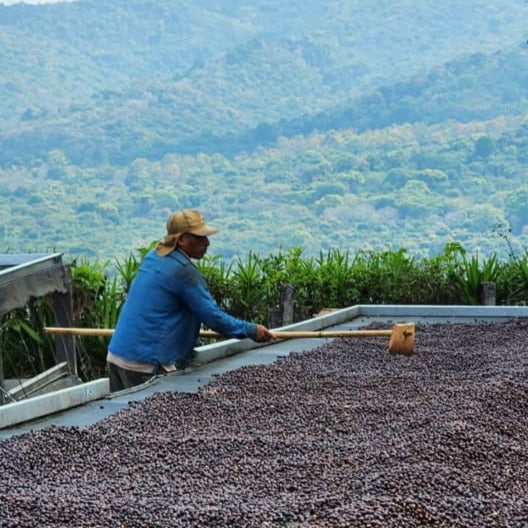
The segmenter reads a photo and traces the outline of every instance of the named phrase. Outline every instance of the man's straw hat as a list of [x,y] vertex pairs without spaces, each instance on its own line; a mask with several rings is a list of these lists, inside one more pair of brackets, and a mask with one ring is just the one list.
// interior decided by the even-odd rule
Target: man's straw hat
[[157,244],[156,249],[159,256],[166,256],[176,248],[177,242],[180,236],[185,233],[189,233],[200,236],[209,236],[218,232],[217,228],[207,225],[203,216],[198,210],[182,209],[171,214],[167,221],[167,234],[162,241]]

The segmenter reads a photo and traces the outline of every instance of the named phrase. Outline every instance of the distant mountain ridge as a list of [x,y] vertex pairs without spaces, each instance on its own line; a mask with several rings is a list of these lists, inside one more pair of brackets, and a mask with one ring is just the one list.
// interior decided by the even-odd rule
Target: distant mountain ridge
[[[230,156],[272,143],[280,136],[290,137],[315,131],[349,128],[359,131],[411,122],[437,123],[450,119],[466,122],[481,119],[488,120],[502,114],[515,115],[524,112],[528,106],[528,46],[520,45],[516,49],[487,56],[480,53],[437,67],[426,75],[416,75],[409,80],[384,86],[333,107],[322,108],[315,114],[303,113],[302,102],[307,100],[302,96],[292,105],[293,97],[276,103],[273,109],[272,88],[263,81],[249,98],[230,93],[236,89],[236,81],[225,81],[223,90],[215,90],[208,101],[187,99],[187,107],[180,95],[187,81],[145,83],[141,88],[125,91],[106,91],[84,107],[73,108],[59,119],[25,115],[18,131],[4,136],[0,162],[5,165],[13,159],[31,160],[45,155],[52,149],[62,149],[73,163],[83,166],[94,166],[105,160],[118,165],[127,164],[139,157],[156,160],[171,152],[195,154],[201,151],[218,152]],[[310,90],[306,81],[299,93]],[[215,87],[220,77],[220,72],[214,81]],[[199,86],[203,81],[195,80],[194,84]]]
[[[478,52],[488,53],[523,42],[528,6],[521,1],[505,0],[498,11],[493,2],[484,0],[462,3],[452,0],[441,3],[381,0],[374,5],[353,7],[336,0],[306,2],[299,0],[286,3],[276,0],[257,0],[249,7],[242,1],[196,3],[182,0],[153,2],[110,0],[103,4],[97,0],[81,0],[75,3],[40,6],[18,5],[0,8],[0,32],[5,45],[0,50],[4,83],[0,83],[0,97],[2,101],[0,133],[18,128],[22,116],[44,119],[44,126],[65,118],[91,101],[105,96],[105,90],[137,93],[144,85],[177,80],[185,86],[172,88],[191,109],[193,104],[207,106],[208,97],[223,89],[219,82],[233,79],[243,97],[253,82],[271,84],[273,97],[290,99],[297,111],[310,115],[392,82],[398,82],[446,62]],[[280,64],[286,66],[291,79],[281,79]],[[292,97],[300,91],[306,100],[304,107]],[[237,114],[229,118],[236,122]]]
[[235,0],[191,2],[187,0],[81,0],[69,4],[0,6],[0,242],[6,251],[53,250],[105,258],[121,255],[160,236],[168,211],[178,207],[198,207],[224,228],[214,247],[229,258],[244,247],[264,251],[297,244],[312,252],[332,248],[381,248],[389,244],[431,254],[455,239],[480,252],[491,252],[498,242],[504,250],[524,248],[528,237],[526,167],[528,103],[527,3],[520,0],[490,1],[381,1],[369,4],[326,1]]

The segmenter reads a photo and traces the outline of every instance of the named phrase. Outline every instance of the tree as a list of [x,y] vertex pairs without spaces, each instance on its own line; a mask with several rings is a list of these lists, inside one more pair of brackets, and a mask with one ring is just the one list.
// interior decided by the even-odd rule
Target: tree
[[510,194],[505,203],[505,206],[507,218],[512,227],[512,232],[515,234],[521,234],[524,226],[528,224],[528,186],[523,186],[518,190]]
[[487,159],[491,154],[493,150],[494,146],[493,141],[487,136],[480,136],[475,144],[473,155],[476,157]]
[[384,179],[384,183],[393,189],[399,189],[403,188],[408,181],[414,177],[415,171],[411,169],[403,168],[395,168],[388,171]]

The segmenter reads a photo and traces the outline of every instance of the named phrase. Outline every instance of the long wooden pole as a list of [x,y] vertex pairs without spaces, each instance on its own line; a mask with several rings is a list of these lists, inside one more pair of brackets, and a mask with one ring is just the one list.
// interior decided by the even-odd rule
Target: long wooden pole
[[[273,332],[275,339],[309,338],[338,338],[357,337],[390,336],[388,349],[391,353],[411,356],[414,352],[414,347],[415,327],[414,323],[405,323],[403,324],[394,324],[392,329],[388,330],[352,330],[348,331],[344,330],[328,331],[277,331]],[[81,328],[69,327],[45,327],[44,332],[51,334],[69,334],[89,336],[110,336],[114,333],[114,329]],[[211,331],[202,331],[198,334],[202,337],[214,338],[216,339],[225,337],[218,333]]]
[[[350,337],[387,336],[392,336],[392,330],[364,330],[342,331],[339,330],[335,331],[280,331],[272,332],[277,339],[306,338],[327,338]],[[44,331],[49,334],[91,336],[110,336],[114,334],[114,329],[82,328],[69,327],[45,327]],[[199,333],[200,337],[221,338],[226,337],[216,332],[203,330]]]

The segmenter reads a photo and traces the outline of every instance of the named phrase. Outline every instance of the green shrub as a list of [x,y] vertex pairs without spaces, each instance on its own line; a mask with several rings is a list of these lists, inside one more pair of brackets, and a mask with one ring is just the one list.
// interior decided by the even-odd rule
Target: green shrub
[[[339,308],[359,304],[427,304],[480,304],[480,287],[483,282],[496,282],[498,304],[526,304],[528,300],[528,249],[519,257],[512,254],[507,262],[501,262],[495,254],[483,260],[477,255],[468,256],[460,243],[445,245],[444,252],[433,258],[418,259],[409,255],[405,249],[358,253],[354,255],[338,250],[331,250],[316,257],[305,257],[300,246],[263,257],[251,251],[245,260],[240,258],[227,262],[219,256],[208,256],[197,263],[207,282],[212,295],[220,307],[234,316],[267,325],[270,310],[280,310],[283,291],[287,284],[294,289],[294,312],[298,318],[308,318],[325,308]],[[154,242],[149,246],[138,250],[125,259],[114,263],[83,260],[71,262],[74,309],[74,326],[92,328],[114,328],[128,290],[146,253],[154,246]],[[43,332],[43,327],[54,324],[50,298],[32,300],[26,308],[8,314],[0,326],[0,348],[3,352],[5,377],[24,377],[34,375],[54,364],[54,340]],[[84,337],[77,339],[80,376],[86,380],[104,375],[106,351],[109,337]]]

